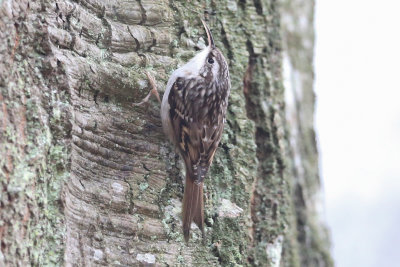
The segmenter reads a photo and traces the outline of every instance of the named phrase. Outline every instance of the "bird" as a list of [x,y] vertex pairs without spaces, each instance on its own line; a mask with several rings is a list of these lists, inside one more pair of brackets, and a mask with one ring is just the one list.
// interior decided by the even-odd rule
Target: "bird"
[[163,129],[165,133],[176,148],[184,161],[186,172],[184,194],[182,204],[182,223],[184,238],[187,244],[189,240],[191,223],[194,222],[200,229],[204,241],[204,206],[203,185],[205,177],[211,165],[217,148],[221,139],[225,122],[231,85],[228,64],[223,54],[216,46],[211,31],[203,19],[202,21],[208,40],[208,45],[184,65],[174,71],[168,81],[161,105],[161,117]]

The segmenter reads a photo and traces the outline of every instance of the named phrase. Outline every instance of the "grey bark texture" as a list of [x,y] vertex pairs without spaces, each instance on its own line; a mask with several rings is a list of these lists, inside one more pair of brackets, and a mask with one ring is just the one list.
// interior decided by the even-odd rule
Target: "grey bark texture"
[[[52,1],[2,0],[0,9],[0,266],[332,266],[329,250],[329,237],[321,217],[320,183],[318,173],[318,156],[314,132],[313,53],[314,36],[313,23],[314,1],[286,0],[242,1],[169,1],[125,0]],[[152,100],[148,106],[132,106],[145,96],[150,88],[146,70],[155,77],[161,95],[171,72],[192,57],[207,41],[199,18],[205,18],[212,30],[216,44],[224,53],[230,66],[232,88],[226,126],[221,143],[205,183],[206,237],[203,245],[199,230],[193,226],[192,237],[187,246],[183,240],[180,217],[184,170],[181,160],[162,132],[158,103]]]

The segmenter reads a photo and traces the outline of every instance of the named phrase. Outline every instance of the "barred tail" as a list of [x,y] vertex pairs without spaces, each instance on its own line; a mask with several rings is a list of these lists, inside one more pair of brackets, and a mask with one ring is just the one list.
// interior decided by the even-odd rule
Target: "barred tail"
[[201,231],[204,238],[204,214],[203,191],[203,182],[196,184],[192,178],[187,174],[186,177],[186,181],[184,193],[182,209],[183,219],[183,230],[185,241],[188,243],[190,231],[190,227],[193,220]]

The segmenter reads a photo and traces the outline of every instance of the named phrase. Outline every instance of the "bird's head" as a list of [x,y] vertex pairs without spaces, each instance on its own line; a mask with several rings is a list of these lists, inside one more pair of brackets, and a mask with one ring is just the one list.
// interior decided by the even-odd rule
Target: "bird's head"
[[203,25],[207,34],[208,46],[201,52],[205,55],[203,58],[202,67],[200,70],[200,75],[207,79],[210,79],[210,81],[218,82],[219,81],[228,79],[229,72],[227,63],[223,55],[219,49],[215,46],[214,39],[210,30],[206,23],[202,20]]
[[228,65],[223,55],[220,50],[216,46],[212,34],[206,23],[202,20],[208,39],[208,46],[206,47],[186,64],[185,68],[190,72],[190,76],[192,75],[199,76],[205,79],[209,83],[214,83],[219,84],[224,81],[229,80],[229,74]]

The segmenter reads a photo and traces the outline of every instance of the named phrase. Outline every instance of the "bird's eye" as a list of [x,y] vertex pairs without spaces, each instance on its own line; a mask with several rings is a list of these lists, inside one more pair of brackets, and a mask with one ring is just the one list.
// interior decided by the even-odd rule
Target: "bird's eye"
[[208,63],[213,64],[214,62],[213,58],[209,57],[211,58],[208,58]]

